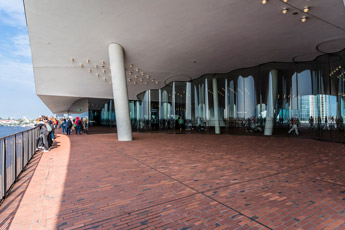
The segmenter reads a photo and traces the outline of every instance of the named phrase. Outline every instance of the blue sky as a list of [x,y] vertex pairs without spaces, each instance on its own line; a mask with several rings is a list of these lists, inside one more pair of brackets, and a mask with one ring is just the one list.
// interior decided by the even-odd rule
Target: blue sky
[[24,116],[31,118],[35,118],[42,114],[49,115],[53,115],[50,111],[35,93],[35,89],[31,55],[30,47],[24,12],[23,0],[0,0],[0,117],[5,118],[9,117],[20,118]]

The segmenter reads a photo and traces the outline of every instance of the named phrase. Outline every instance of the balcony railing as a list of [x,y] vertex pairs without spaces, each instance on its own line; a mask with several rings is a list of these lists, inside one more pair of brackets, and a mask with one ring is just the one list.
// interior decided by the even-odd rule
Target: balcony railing
[[39,128],[35,127],[24,131],[0,138],[0,193],[1,197],[0,201],[4,199],[7,193],[18,177],[19,175],[33,156],[35,153],[36,145],[35,147],[36,138],[39,133]]

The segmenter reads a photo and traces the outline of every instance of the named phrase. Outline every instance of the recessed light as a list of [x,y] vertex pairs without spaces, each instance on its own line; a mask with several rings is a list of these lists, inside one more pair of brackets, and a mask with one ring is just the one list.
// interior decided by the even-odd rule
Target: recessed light
[[90,73],[93,71],[90,69],[87,71]]
[[98,67],[98,65],[96,65],[93,67],[97,69]]
[[288,10],[287,8],[283,8],[282,11],[283,14],[285,14],[289,11]]
[[307,6],[305,6],[303,10],[305,13],[309,12],[309,7]]
[[133,68],[133,64],[130,64],[130,68]]
[[288,0],[283,0],[284,3],[288,2]]
[[267,0],[262,0],[262,4],[266,4],[267,2]]
[[80,62],[80,67],[83,68],[83,64],[81,63]]
[[86,63],[90,63],[90,60],[88,59],[86,59]]
[[73,58],[71,58],[70,61],[73,62],[76,60]]
[[307,16],[302,16],[301,21],[302,23],[303,21],[303,23],[307,21]]

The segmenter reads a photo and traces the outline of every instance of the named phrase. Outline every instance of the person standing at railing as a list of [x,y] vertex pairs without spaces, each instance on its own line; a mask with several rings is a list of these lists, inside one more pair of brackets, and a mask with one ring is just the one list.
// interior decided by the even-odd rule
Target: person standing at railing
[[44,152],[48,152],[49,150],[48,140],[49,132],[47,129],[46,125],[44,124],[39,124],[40,128],[40,134],[38,138],[37,136],[36,143],[36,149],[38,149],[40,142],[44,147]]
[[52,145],[52,128],[50,124],[49,120],[45,120],[44,122],[48,131],[48,132],[47,140],[48,144],[49,149]]

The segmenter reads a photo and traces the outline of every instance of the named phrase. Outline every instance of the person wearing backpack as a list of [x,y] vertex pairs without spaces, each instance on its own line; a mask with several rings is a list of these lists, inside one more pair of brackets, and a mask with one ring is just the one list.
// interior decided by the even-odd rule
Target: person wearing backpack
[[81,135],[80,130],[82,125],[82,121],[78,118],[80,117],[77,117],[75,123],[76,136],[79,132],[79,135]]
[[67,130],[67,135],[70,135],[71,134],[72,124],[71,120],[68,118],[67,123],[67,128],[66,126]]

